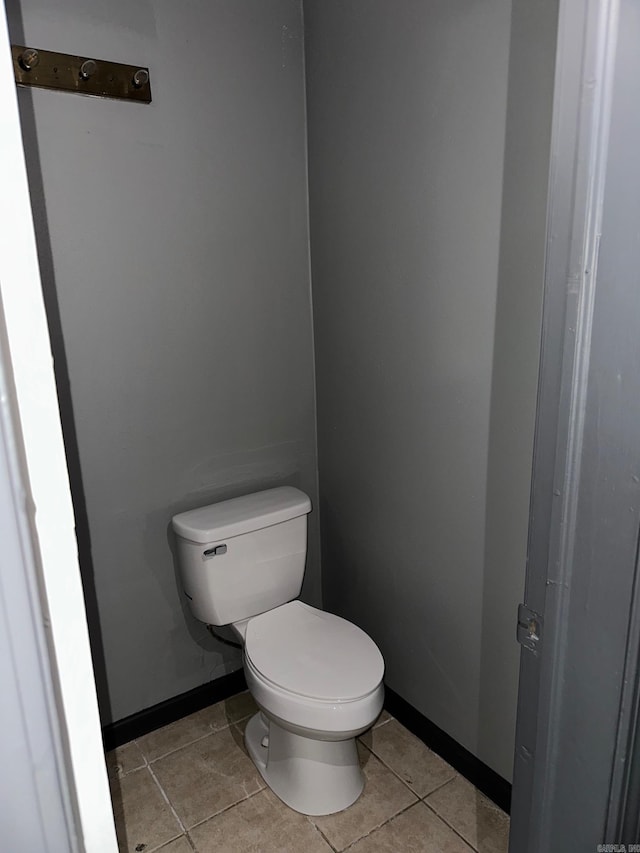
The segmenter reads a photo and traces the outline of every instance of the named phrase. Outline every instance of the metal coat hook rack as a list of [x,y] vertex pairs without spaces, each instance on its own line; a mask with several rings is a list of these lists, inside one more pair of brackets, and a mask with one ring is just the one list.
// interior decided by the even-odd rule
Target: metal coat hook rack
[[152,102],[149,68],[42,50],[18,45],[12,45],[12,54],[16,83],[21,86],[32,86],[73,92],[97,97],[130,100],[145,103]]

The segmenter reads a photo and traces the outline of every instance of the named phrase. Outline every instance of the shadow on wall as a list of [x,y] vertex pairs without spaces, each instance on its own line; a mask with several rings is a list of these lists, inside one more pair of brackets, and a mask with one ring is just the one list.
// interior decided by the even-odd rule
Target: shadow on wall
[[[397,643],[399,648],[404,648],[404,627],[402,620],[388,619],[394,608],[394,584],[387,584],[388,577],[381,579],[370,571],[370,564],[376,557],[375,553],[379,540],[372,529],[372,536],[366,541],[354,538],[351,542],[348,537],[351,529],[334,509],[328,499],[321,499],[322,537],[322,562],[332,570],[322,572],[322,595],[324,608],[330,612],[354,622],[373,638],[385,654],[385,644],[380,633],[380,626],[385,626],[387,638],[392,637],[387,646]],[[364,605],[361,589],[367,589],[369,594]]]

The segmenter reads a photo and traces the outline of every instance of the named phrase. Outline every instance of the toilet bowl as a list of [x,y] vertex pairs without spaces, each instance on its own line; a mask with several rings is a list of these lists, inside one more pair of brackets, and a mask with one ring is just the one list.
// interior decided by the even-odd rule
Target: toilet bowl
[[359,764],[355,738],[372,725],[382,708],[383,694],[382,679],[384,666],[381,654],[371,639],[360,629],[343,619],[316,609],[297,600],[250,620],[247,626],[244,649],[244,671],[249,689],[261,711],[248,724],[245,737],[249,753],[266,783],[290,807],[305,814],[322,815],[339,811],[351,805],[362,792],[364,780]]
[[384,661],[374,641],[356,625],[297,600],[302,581],[306,551],[306,515],[311,509],[309,498],[296,488],[280,487],[174,516],[173,523],[178,545],[178,558],[186,596],[196,617],[213,625],[231,625],[243,646],[243,665],[248,687],[260,710],[248,723],[245,732],[246,749],[268,786],[290,807],[307,815],[325,815],[343,810],[354,802],[363,790],[364,778],[359,765],[355,738],[372,725],[382,708]]

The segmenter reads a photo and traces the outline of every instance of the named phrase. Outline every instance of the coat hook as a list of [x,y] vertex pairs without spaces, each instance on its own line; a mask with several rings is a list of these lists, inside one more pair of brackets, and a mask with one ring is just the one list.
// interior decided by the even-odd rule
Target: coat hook
[[145,66],[112,62],[102,59],[98,60],[81,55],[65,54],[28,47],[24,45],[11,45],[15,78],[18,85],[51,89],[99,97],[133,101],[140,103],[150,103],[152,99],[149,69]]
[[87,60],[82,63],[80,70],[80,76],[83,80],[87,80],[96,72],[97,68],[97,63],[93,60]]
[[40,58],[37,50],[28,48],[21,53],[19,60],[20,64],[25,70],[29,71],[39,64]]
[[149,79],[149,72],[145,69],[137,69],[133,76],[132,82],[134,87],[139,89],[148,83]]

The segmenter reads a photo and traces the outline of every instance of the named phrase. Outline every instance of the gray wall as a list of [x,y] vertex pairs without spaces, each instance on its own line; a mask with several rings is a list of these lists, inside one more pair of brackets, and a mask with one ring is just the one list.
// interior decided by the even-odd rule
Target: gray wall
[[[85,559],[85,585],[98,610],[92,626],[97,672],[101,681],[103,720],[117,719],[240,667],[239,653],[215,642],[182,606],[167,529],[174,512],[259,488],[290,482],[307,491],[317,505],[313,360],[309,280],[303,50],[300,3],[295,0],[233,0],[84,3],[79,0],[14,0],[11,10],[12,40],[38,47],[151,66],[153,99],[150,107],[43,91],[20,94],[43,265],[63,397],[65,364],[68,375],[67,438],[76,438],[91,540],[93,570]],[[317,511],[311,518],[309,557],[304,595],[312,603],[320,601]]]
[[511,771],[515,733],[517,672],[519,667],[519,647],[513,642],[517,605],[522,599],[527,548],[533,433],[536,411],[545,250],[550,144],[558,6],[558,0],[513,0],[512,9],[501,233],[492,378],[485,530],[478,735],[478,750],[504,775]]
[[[385,653],[388,685],[503,776],[511,776],[518,663],[515,635],[516,608],[523,590],[537,368],[553,51],[553,26],[533,29],[538,65],[527,51],[520,69],[519,50],[527,48],[524,32],[516,28],[509,67],[511,4],[508,0],[416,2],[305,0],[308,137],[324,594],[325,606],[351,618],[371,633]],[[534,98],[533,117],[542,121],[528,144],[531,120],[521,96]],[[536,4],[540,19],[553,22],[552,4]],[[525,0],[517,0],[513,23],[521,19]]]

